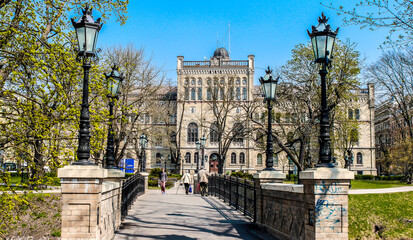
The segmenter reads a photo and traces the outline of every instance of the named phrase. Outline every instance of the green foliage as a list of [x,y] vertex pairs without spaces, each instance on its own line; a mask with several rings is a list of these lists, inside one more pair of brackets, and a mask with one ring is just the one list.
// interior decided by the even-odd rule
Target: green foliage
[[168,178],[171,177],[169,178],[174,178],[180,180],[182,177],[182,175],[178,174],[168,174]]
[[[411,207],[413,204],[413,192],[400,192],[402,193],[382,194],[371,194],[349,195],[349,239],[408,239],[413,238],[413,208]],[[375,232],[375,228],[382,229]]]
[[125,177],[124,178],[126,179],[134,175],[134,173],[125,173]]
[[237,172],[232,172],[230,176],[235,177],[246,179],[251,180],[253,180],[253,175],[248,173],[244,173],[239,171]]
[[358,180],[371,180],[375,178],[375,176],[373,175],[355,175],[355,179]]
[[386,180],[388,181],[380,180],[352,180],[351,183],[351,189],[371,189],[388,188],[405,186],[409,186],[408,184],[395,180]]
[[150,176],[159,177],[159,175],[162,171],[162,169],[160,168],[153,168],[152,170],[151,168],[150,175]]

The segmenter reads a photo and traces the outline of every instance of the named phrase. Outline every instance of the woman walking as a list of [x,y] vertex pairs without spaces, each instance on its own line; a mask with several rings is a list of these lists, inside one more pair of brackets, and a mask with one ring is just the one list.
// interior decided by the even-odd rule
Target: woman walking
[[163,168],[162,171],[159,176],[159,179],[161,183],[161,194],[165,194],[166,187],[164,186],[166,186],[167,176],[166,172],[165,172]]
[[187,171],[182,178],[183,184],[184,182],[185,190],[185,191],[188,196],[189,188],[190,184],[192,183],[192,178],[190,174],[190,172],[188,169]]

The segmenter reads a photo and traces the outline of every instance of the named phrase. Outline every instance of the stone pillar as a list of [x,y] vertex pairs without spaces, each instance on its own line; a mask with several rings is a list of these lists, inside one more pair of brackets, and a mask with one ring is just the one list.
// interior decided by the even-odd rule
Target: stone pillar
[[305,216],[305,239],[336,239],[334,240],[348,239],[348,192],[351,179],[354,179],[354,172],[352,172],[342,168],[317,168],[313,169],[310,169],[300,172],[300,178],[304,186],[304,191],[307,213]]
[[71,165],[58,169],[58,176],[61,180],[62,198],[61,197],[62,207],[62,218],[61,239],[109,239],[113,238],[114,232],[120,225],[121,184],[121,180],[124,176],[123,172],[113,169],[104,169],[95,165]]
[[147,193],[148,189],[148,182],[149,178],[148,180],[149,174],[150,173],[144,172],[139,173],[143,176],[144,176],[145,182],[145,193]]
[[253,176],[256,188],[256,220],[255,218],[256,223],[261,224],[262,222],[262,218],[264,213],[262,197],[262,191],[261,184],[266,183],[282,183],[285,178],[286,178],[286,174],[279,171],[273,170],[275,171],[267,171],[263,170],[254,174],[254,176]]

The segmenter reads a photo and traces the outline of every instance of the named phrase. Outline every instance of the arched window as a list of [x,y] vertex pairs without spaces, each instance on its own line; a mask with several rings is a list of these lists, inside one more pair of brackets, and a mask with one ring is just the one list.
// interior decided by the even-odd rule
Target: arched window
[[224,100],[224,91],[223,87],[220,87],[219,92],[220,90],[219,96],[220,100]]
[[245,154],[244,153],[240,153],[239,160],[239,164],[245,164]]
[[194,162],[195,164],[198,163],[199,158],[199,154],[197,151],[194,155]]
[[218,127],[216,122],[215,122],[211,124],[210,129],[210,141],[211,143],[215,143],[219,141],[218,131]]
[[243,100],[247,100],[247,88],[244,87],[242,90],[242,98]]
[[196,100],[195,89],[196,88],[191,88],[191,100]]
[[241,91],[239,87],[237,87],[236,90],[236,100],[241,100]]
[[185,100],[189,100],[189,91],[187,87],[185,87],[184,90],[185,91],[184,96],[185,96]]
[[198,87],[198,100],[202,100],[202,88],[200,87]]
[[361,164],[359,165],[363,164],[363,156],[361,152],[358,152],[356,156],[357,158],[357,164]]
[[262,165],[262,154],[258,154],[257,157],[257,165]]
[[233,142],[236,143],[243,143],[244,127],[240,124],[242,123],[235,123],[233,129],[233,135],[234,137]]
[[231,164],[236,164],[236,153],[232,153],[231,156]]
[[191,163],[191,155],[188,151],[185,156],[185,163]]
[[190,143],[195,143],[197,141],[198,137],[198,128],[197,124],[193,123],[191,123],[188,125],[187,136],[187,142]]
[[160,153],[156,153],[156,164],[161,164],[162,154]]

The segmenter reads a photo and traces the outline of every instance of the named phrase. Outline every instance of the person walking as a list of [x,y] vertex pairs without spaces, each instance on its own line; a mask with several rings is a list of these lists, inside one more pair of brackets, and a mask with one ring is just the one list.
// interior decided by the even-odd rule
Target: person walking
[[190,172],[188,169],[187,171],[182,178],[183,183],[184,183],[185,188],[185,192],[188,196],[189,191],[189,187],[192,182],[192,178],[190,174]]
[[198,173],[198,179],[200,183],[201,196],[206,196],[208,195],[207,190],[208,180],[209,174],[204,167],[201,167],[201,169]]
[[166,188],[167,174],[164,170],[163,168],[159,176],[159,179],[161,183],[161,194],[165,194],[166,192],[165,193]]

